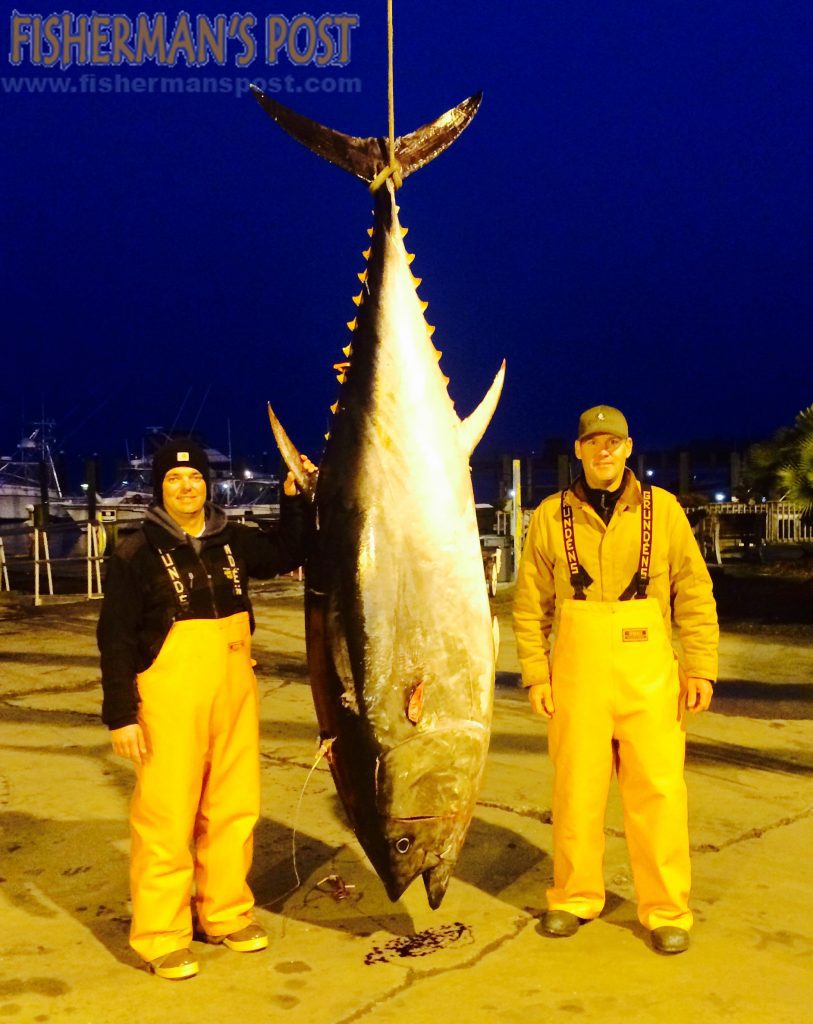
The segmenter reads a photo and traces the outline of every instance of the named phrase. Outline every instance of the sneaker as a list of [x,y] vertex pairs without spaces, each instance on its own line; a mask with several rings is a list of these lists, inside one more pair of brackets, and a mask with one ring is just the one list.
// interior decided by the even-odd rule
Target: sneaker
[[180,980],[192,977],[198,974],[199,964],[189,948],[183,948],[163,955],[149,962],[146,967],[150,972],[161,978],[172,980]]
[[217,944],[222,944],[235,952],[252,952],[266,949],[268,945],[268,936],[264,929],[258,923],[252,923],[235,932],[225,936],[209,936],[207,941]]

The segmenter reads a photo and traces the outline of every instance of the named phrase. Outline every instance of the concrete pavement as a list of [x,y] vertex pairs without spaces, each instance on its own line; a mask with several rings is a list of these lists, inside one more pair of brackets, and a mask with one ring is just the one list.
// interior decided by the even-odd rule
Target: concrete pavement
[[454,1020],[642,1022],[730,1021],[787,1024],[813,1021],[813,653],[810,630],[724,634],[721,678],[711,713],[691,719],[687,769],[693,847],[695,928],[690,953],[669,959],[652,954],[635,912],[617,792],[614,786],[607,821],[607,906],[603,916],[566,941],[546,939],[537,926],[551,872],[550,765],[545,752],[545,723],[531,715],[517,681],[507,588],[497,598],[502,635],[493,736],[485,784],[461,862],[440,910],[431,912],[418,881],[398,904],[391,904],[343,819],[326,764],[315,763],[317,730],[305,672],[301,585],[284,580],[258,590],[255,652],[261,696],[263,816],[257,830],[253,887],[272,941],[268,952],[246,955],[198,944],[202,973],[190,982],[166,982],[146,975],[127,946],[127,813],[132,770],[110,752],[106,730],[98,722],[100,696],[94,634],[97,606],[79,601],[35,610],[8,602],[0,605],[0,1018],[15,1022],[71,1022],[75,1024],[199,1024],[211,1021],[286,1021],[296,1024]]

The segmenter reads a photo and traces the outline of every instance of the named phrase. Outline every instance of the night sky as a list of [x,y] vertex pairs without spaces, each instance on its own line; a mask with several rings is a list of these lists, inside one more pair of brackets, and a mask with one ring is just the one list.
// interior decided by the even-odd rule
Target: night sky
[[[755,439],[769,435],[813,401],[813,60],[813,5],[775,0],[681,2],[612,0],[431,4],[395,0],[396,133],[408,132],[482,89],[482,110],[455,146],[406,182],[399,196],[408,242],[457,410],[463,416],[480,400],[504,356],[508,375],[502,401],[482,448],[491,451],[539,449],[547,437],[572,434],[580,409],[599,402],[624,408],[635,440],[649,447],[708,437]],[[364,185],[284,137],[248,95],[9,92],[9,78],[135,77],[293,77],[294,91],[275,98],[332,127],[357,135],[386,134],[386,2],[357,0],[343,7],[309,7],[311,14],[342,10],[359,14],[347,67],[264,66],[187,69],[182,58],[174,69],[10,66],[10,15],[4,14],[0,103],[2,138],[2,335],[0,452],[10,454],[24,427],[45,409],[66,449],[78,455],[136,449],[146,426],[196,423],[211,444],[225,449],[229,421],[235,453],[272,448],[264,404],[270,398],[296,444],[316,456],[337,390],[333,366],[346,342],[372,208]],[[361,93],[307,92],[302,83],[311,78],[359,79]],[[232,14],[232,6],[164,7],[172,23],[179,12]],[[135,14],[144,7],[96,4],[71,11]],[[302,5],[280,3],[256,12],[260,23],[269,10],[294,17]]]

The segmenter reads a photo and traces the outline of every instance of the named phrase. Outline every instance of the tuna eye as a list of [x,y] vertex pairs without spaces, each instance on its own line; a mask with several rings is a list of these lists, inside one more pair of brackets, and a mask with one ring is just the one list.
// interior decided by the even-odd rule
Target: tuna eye
[[406,837],[402,837],[397,840],[395,844],[395,848],[398,852],[402,854],[406,853],[409,849],[411,844],[410,839]]

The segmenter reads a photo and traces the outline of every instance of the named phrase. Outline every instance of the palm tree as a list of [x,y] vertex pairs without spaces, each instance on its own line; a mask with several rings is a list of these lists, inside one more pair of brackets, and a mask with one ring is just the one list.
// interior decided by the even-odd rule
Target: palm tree
[[798,414],[793,425],[779,430],[771,440],[753,446],[749,451],[747,477],[752,487],[773,499],[793,501],[803,504],[809,514],[813,509],[813,404]]

